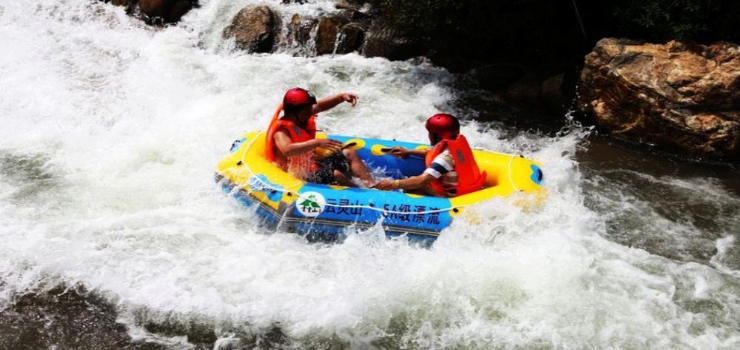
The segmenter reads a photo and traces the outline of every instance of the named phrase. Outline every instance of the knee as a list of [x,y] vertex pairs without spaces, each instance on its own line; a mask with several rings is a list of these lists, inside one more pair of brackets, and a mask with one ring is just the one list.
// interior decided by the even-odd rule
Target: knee
[[334,170],[333,172],[334,178],[335,181],[340,184],[345,185],[350,181],[352,180],[346,176],[344,173],[338,170]]
[[353,162],[359,159],[359,157],[354,149],[344,149],[343,152],[346,158],[352,162]]

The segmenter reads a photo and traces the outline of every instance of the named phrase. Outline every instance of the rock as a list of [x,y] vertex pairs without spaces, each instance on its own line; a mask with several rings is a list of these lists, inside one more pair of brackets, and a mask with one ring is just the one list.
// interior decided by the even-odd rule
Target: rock
[[338,31],[338,26],[341,24],[337,18],[322,16],[319,20],[318,25],[318,29],[316,37],[316,54],[319,55],[332,54],[335,48]]
[[268,53],[272,51],[275,40],[276,23],[279,22],[276,15],[268,6],[262,5],[245,7],[233,18],[232,24],[225,29],[223,34],[225,38],[234,38],[238,47],[249,52]]
[[193,1],[189,0],[138,0],[140,11],[150,18],[161,18],[166,23],[174,23],[180,20],[193,6]]
[[492,91],[505,89],[524,77],[526,72],[522,67],[516,65],[503,63],[496,63],[492,64],[488,64],[475,68],[471,70],[471,76],[477,81],[481,88]]
[[[357,51],[368,57],[384,57],[390,60],[405,60],[426,54],[428,50],[419,39],[406,36],[389,24],[383,24],[380,20],[374,21],[375,16],[360,11],[360,3],[350,2],[335,5],[345,10],[341,13],[315,18],[311,16],[292,15],[286,26],[286,35],[279,36],[279,16],[266,5],[245,7],[234,18],[231,24],[223,32],[224,38],[234,38],[239,48],[251,52],[273,53],[277,48],[288,48],[293,54],[302,56],[323,55],[336,53],[343,54]],[[283,0],[282,4],[303,3],[295,0]]]
[[128,15],[132,14],[134,9],[136,5],[136,0],[98,0],[107,3],[109,3],[114,6],[119,6],[124,7],[125,10]]
[[544,104],[548,111],[557,116],[564,116],[570,111],[575,98],[575,91],[578,77],[575,71],[568,71],[550,77],[543,81],[541,88],[541,97]]
[[294,14],[288,26],[287,42],[290,47],[297,48],[302,48],[302,54],[306,55],[313,50],[311,40],[311,33],[318,23],[318,20],[314,18],[304,18],[298,14]]
[[365,33],[364,28],[358,24],[354,23],[350,23],[340,28],[339,42],[337,46],[336,53],[340,54],[344,54],[359,50],[363,43]]
[[600,127],[622,137],[644,141],[683,153],[706,158],[734,161],[740,160],[740,46],[729,43],[717,43],[706,46],[672,41],[664,45],[643,43],[608,38],[599,41],[593,51],[586,56],[585,64],[580,76],[579,109],[591,115]]
[[395,28],[392,24],[381,21],[375,21],[368,29],[365,36],[365,41],[362,50],[363,55],[367,57],[384,57],[392,61],[405,60],[415,57],[427,54],[427,49],[419,39],[407,36],[404,32]]
[[362,45],[364,34],[364,30],[360,24],[356,23],[349,23],[349,19],[343,15],[328,17],[320,17],[318,24],[318,28],[316,38],[316,54],[321,55],[334,53],[343,54],[358,50]]
[[540,105],[541,83],[540,79],[532,74],[527,74],[506,88],[505,97],[508,102],[515,105],[521,105],[530,107],[538,106]]

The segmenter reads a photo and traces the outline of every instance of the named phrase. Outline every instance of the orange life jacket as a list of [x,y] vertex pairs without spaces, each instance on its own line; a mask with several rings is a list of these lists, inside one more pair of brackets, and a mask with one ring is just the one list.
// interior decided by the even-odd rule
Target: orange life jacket
[[[472,150],[464,136],[460,135],[454,140],[443,140],[436,144],[433,149],[426,154],[425,160],[426,168],[430,167],[435,157],[447,148],[454,161],[454,166],[458,176],[458,183],[455,189],[457,196],[466,194],[481,189],[486,178],[486,173],[480,171],[474,158]],[[430,184],[437,193],[448,194],[448,187],[443,184],[441,177],[430,183]]]
[[281,168],[298,177],[303,179],[307,175],[318,170],[318,165],[316,164],[314,152],[309,152],[296,156],[286,158],[278,154],[277,147],[275,143],[274,136],[277,131],[283,129],[287,131],[292,142],[302,142],[314,139],[316,134],[315,115],[311,116],[307,122],[306,129],[302,128],[292,121],[279,118],[282,108],[280,104],[274,114],[267,132],[266,139],[265,158],[278,164]]

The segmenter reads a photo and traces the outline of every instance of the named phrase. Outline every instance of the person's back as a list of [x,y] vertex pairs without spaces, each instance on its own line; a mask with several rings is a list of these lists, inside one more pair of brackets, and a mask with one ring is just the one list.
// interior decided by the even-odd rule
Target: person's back
[[426,160],[427,168],[424,172],[433,176],[437,180],[430,183],[437,193],[444,193],[447,197],[452,197],[469,193],[481,189],[485,180],[485,173],[481,174],[478,165],[474,158],[472,150],[467,140],[463,135],[459,134],[459,125],[455,133],[444,137],[427,153]]
[[486,173],[481,174],[472,153],[472,149],[463,135],[459,134],[460,125],[458,119],[448,114],[435,114],[426,121],[425,125],[432,148],[428,150],[408,150],[398,147],[391,148],[391,153],[400,157],[404,157],[410,154],[425,157],[426,168],[422,174],[401,180],[385,180],[378,183],[375,187],[383,190],[402,189],[416,191],[424,194],[445,197],[452,197],[472,192],[482,188]]
[[423,172],[431,175],[436,179],[438,179],[442,186],[444,194],[448,197],[452,197],[457,196],[458,174],[455,168],[455,163],[454,159],[450,153],[449,149],[446,146],[437,156],[433,158],[431,162]]

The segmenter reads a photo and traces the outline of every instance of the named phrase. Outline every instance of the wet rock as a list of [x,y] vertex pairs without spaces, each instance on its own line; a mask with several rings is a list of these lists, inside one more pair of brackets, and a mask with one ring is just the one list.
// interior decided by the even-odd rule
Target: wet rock
[[560,73],[552,76],[544,80],[541,87],[541,98],[547,110],[551,113],[557,116],[565,116],[571,109],[575,99],[575,88],[578,78],[576,72],[570,71],[568,72]]
[[225,38],[234,38],[238,47],[249,52],[264,53],[268,53],[272,51],[276,35],[276,25],[279,21],[275,13],[267,6],[262,5],[257,6],[249,6],[242,9],[232,20],[232,24],[225,29],[223,34]]
[[347,15],[351,16],[355,13],[350,11],[343,14],[336,15],[329,17],[320,17],[318,24],[318,28],[316,38],[316,54],[321,55],[337,53],[344,54],[359,50],[363,43],[365,31],[362,24],[355,22],[350,22],[351,20]]
[[492,91],[505,89],[517,81],[523,78],[525,74],[525,70],[520,66],[509,64],[498,63],[496,64],[489,64],[478,67],[471,70],[471,75],[478,83],[484,89]]
[[361,52],[367,57],[384,57],[392,61],[399,60],[404,60],[427,54],[427,48],[420,39],[407,36],[404,32],[396,28],[391,24],[381,20],[374,22],[368,29],[365,36],[365,41]]
[[364,29],[361,25],[354,23],[350,23],[340,28],[339,42],[337,45],[336,53],[340,54],[344,54],[359,50],[363,43],[365,33]]
[[334,17],[327,17],[323,16],[319,19],[316,40],[316,54],[319,55],[332,54],[334,51],[336,43],[337,35],[339,31],[338,27],[342,24],[338,18]]
[[600,127],[622,137],[652,143],[677,152],[701,157],[734,161],[740,160],[740,46],[729,43],[717,43],[706,46],[672,41],[664,45],[643,43],[609,38],[599,41],[593,51],[587,55],[580,79],[579,109],[591,115]]
[[128,6],[131,1],[129,0],[112,0],[109,2],[113,5],[118,6]]
[[127,14],[131,15],[136,7],[138,1],[134,0],[98,0],[107,3],[109,3],[114,6],[119,6],[124,7]]
[[544,109],[541,98],[541,80],[533,74],[527,73],[521,78],[506,88],[505,94],[505,98],[513,107],[530,111],[530,113],[535,113],[539,114],[543,113]]
[[179,21],[187,12],[193,8],[194,1],[190,0],[138,0],[140,11],[151,19],[160,19],[165,23],[174,23]]
[[313,43],[311,39],[311,33],[318,24],[318,20],[314,18],[305,18],[298,14],[292,15],[292,18],[288,25],[287,30],[288,33],[286,37],[287,45],[292,48],[297,48],[297,51],[305,55],[313,51]]

